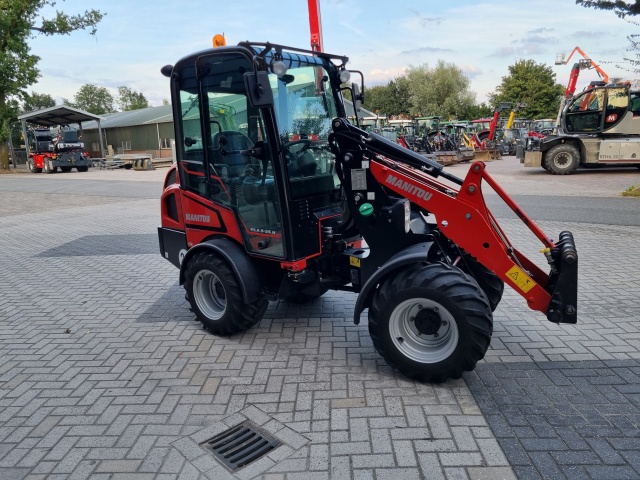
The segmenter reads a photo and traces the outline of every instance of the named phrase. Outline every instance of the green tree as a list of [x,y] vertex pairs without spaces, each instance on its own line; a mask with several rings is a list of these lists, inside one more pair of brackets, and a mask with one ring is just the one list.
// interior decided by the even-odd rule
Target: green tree
[[95,34],[97,25],[104,15],[96,10],[87,10],[84,14],[72,15],[59,11],[51,18],[43,18],[40,13],[43,8],[56,6],[56,0],[2,0],[0,4],[0,169],[8,169],[8,156],[7,141],[10,134],[10,125],[17,115],[17,102],[24,97],[26,88],[36,82],[40,74],[37,68],[39,57],[31,54],[28,41],[35,33],[50,36],[60,34],[69,34],[77,30],[88,29],[91,34]]
[[377,112],[381,115],[389,116],[407,115],[410,113],[409,108],[409,86],[406,77],[400,76],[383,86],[377,86],[366,88],[363,107],[372,112]]
[[634,16],[640,14],[640,0],[635,0],[635,2],[629,2],[622,0],[576,0],[576,4],[588,8],[592,8],[604,10],[613,10],[619,17],[624,18],[627,16]]
[[536,118],[555,117],[558,111],[560,99],[564,93],[565,87],[557,83],[555,79],[556,75],[548,65],[539,64],[532,60],[520,60],[508,67],[509,75],[502,77],[502,82],[496,89],[495,93],[488,95],[490,103],[494,109],[502,102],[519,103],[525,103],[529,105],[520,111],[519,115],[526,118]]
[[469,120],[489,117],[492,115],[493,111],[492,107],[485,102],[471,105],[461,116],[460,119],[465,119]]
[[143,94],[134,91],[128,87],[124,86],[120,86],[118,89],[118,96],[117,103],[122,111],[128,111],[132,110],[148,108],[149,106],[148,100],[146,98]]
[[65,99],[65,103],[73,107],[98,115],[115,112],[114,103],[114,98],[106,87],[102,87],[92,84],[85,84],[76,92],[73,102],[69,102]]
[[53,97],[49,94],[40,94],[32,91],[30,94],[25,94],[22,109],[23,112],[29,112],[38,110],[46,108],[54,107],[56,103]]
[[426,64],[408,69],[407,77],[410,94],[410,105],[411,113],[415,115],[436,115],[445,120],[460,118],[475,104],[475,94],[469,90],[470,81],[459,68],[440,59],[435,68],[431,68]]

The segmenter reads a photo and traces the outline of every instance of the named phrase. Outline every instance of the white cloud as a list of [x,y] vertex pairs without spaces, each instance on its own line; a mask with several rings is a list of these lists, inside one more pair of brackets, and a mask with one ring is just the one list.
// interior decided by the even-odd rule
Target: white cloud
[[[418,0],[406,0],[401,4],[370,2],[365,5],[357,0],[323,0],[321,4],[325,50],[350,57],[350,67],[364,71],[366,85],[384,83],[402,74],[409,65],[435,64],[439,59],[455,64],[468,75],[480,101],[499,84],[511,65],[521,59],[529,59],[552,66],[557,52],[568,53],[578,44],[612,76],[629,77],[629,72],[616,67],[629,54],[627,36],[637,28],[611,13],[582,8],[571,1],[543,0],[516,3],[496,0],[425,3]],[[204,0],[193,0],[178,6],[171,0],[156,0],[152,2],[115,2],[111,0],[92,0],[91,7],[107,12],[95,39],[83,31],[60,37],[36,37],[30,42],[33,53],[41,57],[42,78],[28,90],[71,99],[82,84],[104,82],[106,86],[126,85],[142,93],[156,106],[169,96],[168,81],[158,73],[163,64],[172,64],[186,54],[209,47],[213,34],[224,32],[230,45],[243,40],[270,41],[309,49],[309,24],[306,4],[297,0],[282,0],[273,8],[265,9],[263,1],[251,0],[213,4]],[[71,13],[83,12],[87,7],[85,0],[66,0],[60,7]],[[553,66],[559,82],[567,83],[570,66]],[[582,72],[579,87],[591,77],[594,72]]]

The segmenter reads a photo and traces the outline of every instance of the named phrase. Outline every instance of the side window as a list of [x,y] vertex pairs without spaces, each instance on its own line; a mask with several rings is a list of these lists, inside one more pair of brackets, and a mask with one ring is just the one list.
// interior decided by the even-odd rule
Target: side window
[[576,97],[568,108],[566,119],[566,124],[568,132],[593,132],[600,131],[602,127],[602,116],[604,109],[604,104],[605,90],[601,89],[589,90]]
[[180,92],[181,114],[181,123],[184,139],[183,144],[178,147],[184,151],[179,165],[181,178],[181,183],[185,188],[201,195],[205,195],[206,191],[206,184],[204,164],[203,135],[201,129],[201,111],[197,93],[181,90]]
[[629,99],[628,90],[625,88],[612,88],[607,90],[607,102],[605,111],[604,128],[605,130],[614,126],[622,120],[626,113],[629,105]]
[[640,92],[632,92],[631,95],[630,105],[629,110],[633,113],[633,117],[640,116]]

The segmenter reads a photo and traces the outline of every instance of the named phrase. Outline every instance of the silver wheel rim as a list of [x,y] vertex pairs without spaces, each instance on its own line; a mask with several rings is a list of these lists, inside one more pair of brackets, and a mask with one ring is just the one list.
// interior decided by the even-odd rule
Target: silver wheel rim
[[193,281],[193,293],[195,301],[200,311],[208,318],[212,320],[219,320],[224,314],[226,310],[226,293],[223,285],[219,278],[214,273],[209,270],[201,270],[196,275]]
[[[404,301],[397,306],[391,314],[389,321],[389,331],[395,347],[406,357],[416,362],[432,364],[445,360],[452,354],[458,344],[459,334],[456,322],[452,314],[439,303],[425,298],[418,298]],[[438,315],[441,322],[437,332],[431,335],[420,333],[415,323],[415,318],[420,311],[425,309],[430,310]]]
[[554,157],[553,162],[556,167],[560,169],[564,169],[568,168],[571,164],[572,160],[572,155],[568,153],[564,152],[563,152],[556,154]]

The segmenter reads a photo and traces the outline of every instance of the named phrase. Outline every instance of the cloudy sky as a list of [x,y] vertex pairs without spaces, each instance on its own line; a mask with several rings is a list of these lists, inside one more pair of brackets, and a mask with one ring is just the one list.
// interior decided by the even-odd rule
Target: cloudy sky
[[[484,101],[508,72],[508,67],[521,59],[529,59],[552,66],[559,82],[566,85],[571,65],[554,66],[557,53],[569,53],[578,45],[612,77],[634,79],[640,76],[625,69],[624,58],[630,56],[628,35],[640,32],[640,28],[617,17],[611,12],[586,9],[576,5],[574,0],[486,0],[428,1],[320,0],[325,51],[350,57],[350,67],[364,72],[366,85],[380,85],[399,75],[410,65],[436,64],[439,59],[455,64],[469,77],[478,101]],[[41,79],[29,90],[52,95],[60,103],[62,97],[72,99],[80,86],[90,83],[111,89],[124,85],[144,94],[153,106],[160,104],[169,97],[168,80],[159,73],[163,65],[172,64],[186,54],[209,47],[213,34],[224,33],[230,45],[244,40],[267,41],[309,49],[308,3],[304,0],[237,0],[233,1],[205,0],[66,0],[57,6],[69,13],[80,13],[92,7],[106,13],[95,38],[83,31],[62,37],[35,37],[30,42],[33,54],[40,56]],[[598,78],[594,71],[582,73],[578,88]]]

